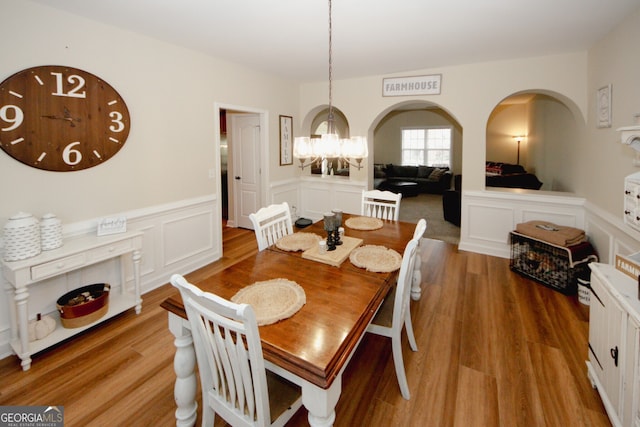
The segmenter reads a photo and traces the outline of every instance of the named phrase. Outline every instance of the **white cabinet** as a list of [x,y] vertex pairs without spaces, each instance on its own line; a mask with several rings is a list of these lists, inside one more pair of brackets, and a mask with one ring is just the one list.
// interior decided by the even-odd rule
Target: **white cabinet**
[[[10,302],[11,346],[20,359],[24,371],[31,367],[31,355],[50,347],[134,306],[138,314],[141,310],[141,303],[139,273],[142,243],[142,232],[130,232],[105,236],[84,236],[66,240],[63,246],[57,249],[46,251],[35,257],[13,262],[2,261],[4,277],[9,284],[6,288]],[[29,286],[44,280],[80,269],[113,258],[120,258],[120,292],[111,292],[109,298],[109,306],[107,314],[100,319],[83,327],[68,329],[63,328],[57,318],[58,324],[54,332],[41,340],[28,342],[28,301],[38,295],[30,295]],[[127,292],[125,284],[124,269],[122,263],[124,256],[131,256],[133,263],[134,283],[133,292]]]
[[640,173],[634,173],[634,174],[627,176],[624,183],[624,222],[636,230],[640,231]]
[[598,390],[613,426],[627,426],[640,427],[640,362],[639,358],[640,342],[640,301],[638,297],[638,282],[617,270],[611,265],[596,263],[591,263],[591,284],[589,342],[589,359],[587,363],[589,377],[594,387]]

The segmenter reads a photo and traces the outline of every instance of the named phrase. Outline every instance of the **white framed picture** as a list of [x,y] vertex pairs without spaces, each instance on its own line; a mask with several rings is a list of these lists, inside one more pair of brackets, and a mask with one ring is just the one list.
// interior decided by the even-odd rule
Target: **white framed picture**
[[611,127],[612,123],[611,94],[612,96],[612,85],[610,84],[601,88],[597,92],[597,100],[596,104],[597,108],[597,128],[607,128]]

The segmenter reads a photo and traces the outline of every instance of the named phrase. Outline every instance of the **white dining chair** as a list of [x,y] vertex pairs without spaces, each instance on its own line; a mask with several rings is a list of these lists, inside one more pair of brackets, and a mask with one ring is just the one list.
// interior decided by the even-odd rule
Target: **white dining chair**
[[413,267],[418,240],[413,238],[407,245],[404,252],[396,287],[391,289],[368,327],[366,332],[391,338],[393,359],[397,378],[403,399],[410,400],[410,394],[403,360],[401,335],[403,328],[406,329],[408,340],[412,351],[417,351],[417,345],[413,331],[410,313],[410,295],[413,273]]
[[411,299],[416,301],[420,299],[421,295],[421,240],[427,228],[427,221],[423,218],[418,221],[418,222],[414,231],[413,239],[418,241],[417,248],[414,257],[415,257],[413,279],[412,277],[411,295]]
[[362,190],[362,200],[361,215],[371,217],[388,220],[398,220],[399,216],[400,205],[402,194],[388,191],[374,190]]
[[265,369],[260,337],[257,323],[253,309],[248,304],[236,304],[211,293],[204,292],[180,275],[174,274],[171,278],[172,285],[179,289],[191,327],[202,391],[202,426],[213,426],[216,413],[231,426],[283,426],[301,406],[301,392],[299,387]]
[[258,250],[261,251],[277,242],[280,238],[293,233],[293,228],[290,210],[287,201],[280,204],[274,204],[260,209],[256,212],[248,215],[253,225],[258,245]]

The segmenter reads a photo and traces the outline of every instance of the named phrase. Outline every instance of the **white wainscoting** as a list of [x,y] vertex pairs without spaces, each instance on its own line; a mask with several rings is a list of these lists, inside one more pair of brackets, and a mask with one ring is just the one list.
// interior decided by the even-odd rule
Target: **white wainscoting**
[[[141,289],[143,296],[142,310],[144,310],[144,293],[170,282],[169,277],[174,273],[186,274],[219,259],[222,255],[221,222],[219,201],[214,195],[118,214],[127,218],[127,229],[144,232],[141,267]],[[119,279],[119,263],[108,261],[44,281],[29,287],[30,298],[29,318],[35,318],[37,313],[55,313],[55,300],[68,291],[87,284],[99,282],[112,282]],[[9,314],[7,310],[10,296],[10,285],[3,279],[4,286],[7,291],[0,295],[0,325],[0,359],[13,353],[9,344],[10,337]],[[94,220],[63,225],[64,237],[86,234],[95,234],[99,217]],[[126,287],[133,287],[132,261],[124,264]]]
[[362,190],[367,188],[366,182],[352,181],[344,177],[329,176],[325,177],[306,177],[301,179],[300,186],[300,198],[301,216],[309,218],[313,220],[318,220],[323,217],[323,213],[337,208],[346,213],[360,214],[361,210]]
[[509,234],[518,223],[534,220],[546,220],[556,224],[570,226],[584,229],[598,254],[600,262],[612,264],[616,254],[628,254],[640,251],[640,233],[623,223],[623,215],[615,216],[590,203],[581,197],[565,193],[525,190],[496,189],[491,191],[463,191],[462,204],[462,228],[459,249],[506,258],[510,256]]
[[498,189],[490,191],[463,191],[462,198],[461,233],[459,249],[506,258],[510,258],[509,232],[515,230],[516,224],[532,220],[545,220],[560,225],[570,226],[585,229],[585,199],[565,193],[525,190],[516,190]]
[[285,202],[289,204],[292,216],[294,220],[301,215],[301,210],[299,194],[300,192],[300,182],[299,178],[294,180],[286,180],[275,182],[270,185],[270,200],[269,204],[279,204]]

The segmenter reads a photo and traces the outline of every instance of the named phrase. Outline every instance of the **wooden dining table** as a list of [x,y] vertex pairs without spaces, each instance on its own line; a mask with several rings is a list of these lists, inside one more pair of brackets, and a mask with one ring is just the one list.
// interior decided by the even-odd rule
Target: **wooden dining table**
[[[308,419],[311,426],[331,426],[335,419],[335,408],[342,389],[342,374],[374,315],[396,279],[399,270],[388,273],[376,273],[354,266],[347,258],[339,267],[304,258],[301,251],[283,251],[274,245],[194,284],[204,290],[229,299],[241,289],[259,281],[282,278],[296,282],[305,290],[306,304],[291,317],[273,324],[259,327],[266,367],[301,387],[303,404],[308,411]],[[164,301],[161,306],[169,311],[169,329],[175,337],[176,352],[174,362],[176,377],[174,392],[177,406],[176,417],[178,427],[195,425],[197,411],[196,396],[195,355],[187,317],[179,294]],[[366,231],[345,227],[345,236],[362,239],[362,245],[380,245],[402,254],[407,243],[413,236],[415,224],[396,221],[384,221],[381,229]],[[326,237],[322,220],[296,232],[314,233]],[[350,215],[344,215],[345,221]]]

